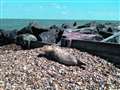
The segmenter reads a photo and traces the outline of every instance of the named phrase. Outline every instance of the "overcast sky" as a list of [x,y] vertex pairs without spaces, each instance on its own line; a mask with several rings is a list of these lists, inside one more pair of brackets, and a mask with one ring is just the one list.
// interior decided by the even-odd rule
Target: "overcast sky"
[[120,0],[0,0],[0,18],[9,18],[26,19],[77,19],[81,20],[88,19],[93,20],[97,19],[98,20],[120,20]]

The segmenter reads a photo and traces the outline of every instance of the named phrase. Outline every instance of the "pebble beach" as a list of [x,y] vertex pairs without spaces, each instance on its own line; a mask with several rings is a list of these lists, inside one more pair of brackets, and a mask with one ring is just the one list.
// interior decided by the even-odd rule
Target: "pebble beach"
[[66,52],[68,52],[72,55],[73,55],[81,61],[85,63],[85,69],[81,68],[77,66],[66,66],[57,62],[52,61],[47,59],[44,57],[38,57],[39,54],[43,53],[42,49],[49,46],[46,46],[29,50],[22,50],[21,47],[14,45],[16,44],[10,44],[12,45],[8,45],[2,46],[0,48],[0,90],[119,90],[120,88],[120,69],[116,67],[111,63],[99,57],[95,56],[92,55],[86,52],[82,52],[76,49],[66,48],[62,47],[62,49],[66,50]]

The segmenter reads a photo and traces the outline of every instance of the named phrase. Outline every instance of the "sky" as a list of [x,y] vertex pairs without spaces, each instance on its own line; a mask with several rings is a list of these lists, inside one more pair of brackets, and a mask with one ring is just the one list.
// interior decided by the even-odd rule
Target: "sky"
[[7,18],[24,19],[70,19],[87,20],[120,20],[120,0],[0,0],[0,18]]

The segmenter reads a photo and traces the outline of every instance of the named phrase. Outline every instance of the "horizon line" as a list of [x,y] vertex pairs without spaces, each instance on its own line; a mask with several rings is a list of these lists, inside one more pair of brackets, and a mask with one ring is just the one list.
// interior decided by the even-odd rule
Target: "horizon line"
[[109,19],[61,19],[49,18],[0,18],[1,19],[12,19],[25,20],[25,19],[28,20],[26,19],[33,20],[85,20],[92,21],[90,20],[95,21],[120,21],[118,18],[118,20],[112,19],[107,20]]

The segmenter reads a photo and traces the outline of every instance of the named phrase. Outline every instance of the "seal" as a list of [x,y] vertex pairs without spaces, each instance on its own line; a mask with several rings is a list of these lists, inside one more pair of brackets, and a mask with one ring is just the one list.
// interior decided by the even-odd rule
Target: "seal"
[[[86,65],[78,59],[73,55],[71,55],[71,54],[60,47],[58,46],[48,46],[46,47],[45,47],[41,50],[44,52],[45,52],[43,56],[50,60],[52,60],[58,62],[67,66],[78,66],[82,67],[82,65]],[[37,56],[40,57],[41,57],[41,53],[40,55]]]

